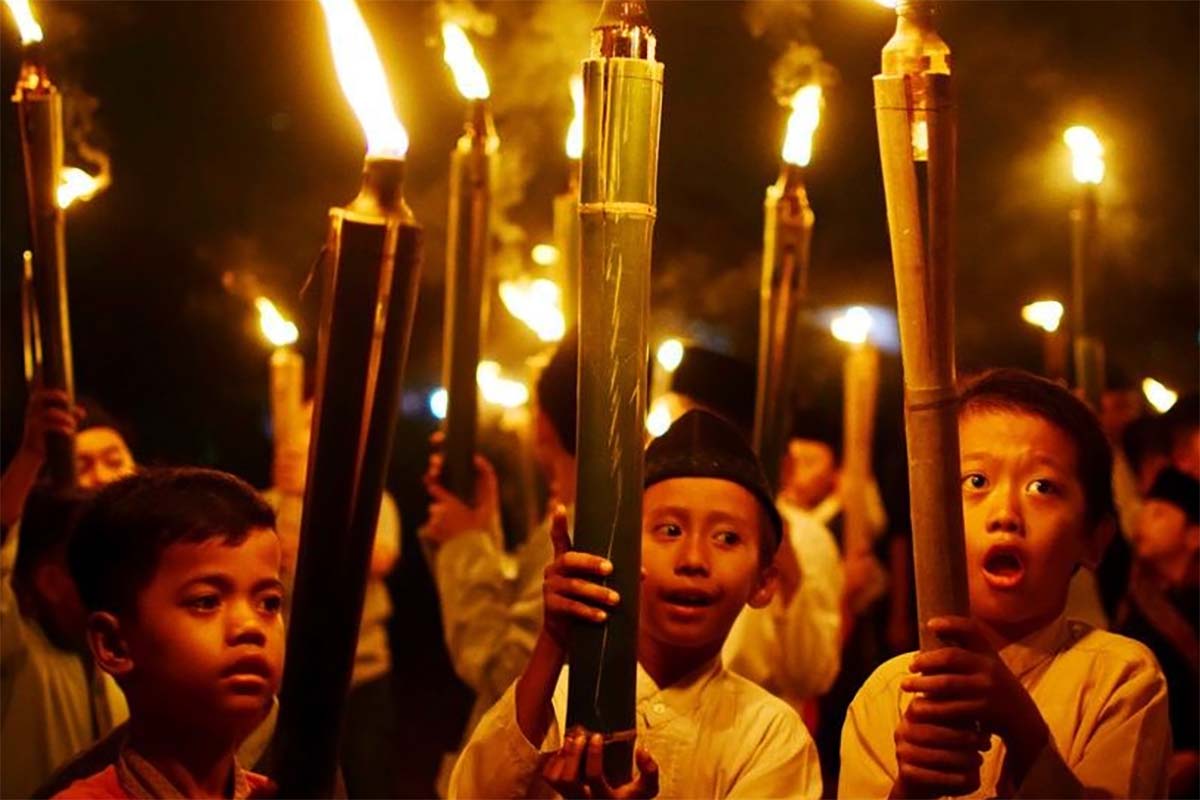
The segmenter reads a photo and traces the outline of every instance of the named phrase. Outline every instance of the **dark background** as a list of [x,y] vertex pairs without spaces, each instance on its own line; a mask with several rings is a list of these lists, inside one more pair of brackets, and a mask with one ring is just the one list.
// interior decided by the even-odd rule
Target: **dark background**
[[[266,410],[267,357],[252,307],[221,288],[226,270],[251,271],[302,327],[301,348],[313,362],[316,298],[298,292],[324,238],[326,209],[354,196],[365,145],[336,82],[319,6],[292,2],[55,3],[38,3],[52,76],[65,91],[71,129],[112,157],[113,186],[68,214],[70,302],[77,386],[133,425],[139,461],[218,465],[264,486],[270,470]],[[1198,283],[1200,5],[1194,3],[945,3],[938,26],[952,48],[960,109],[958,272],[960,369],[1003,364],[1040,368],[1040,335],[1018,319],[1021,305],[1044,294],[1067,298],[1072,184],[1062,132],[1069,124],[1091,124],[1107,146],[1108,175],[1101,190],[1100,289],[1091,304],[1111,359],[1135,380],[1149,374],[1182,389],[1197,385]],[[776,175],[785,112],[772,98],[772,69],[788,44],[807,46],[798,76],[813,65],[829,85],[808,182],[816,216],[810,293],[814,307],[857,302],[894,305],[870,83],[895,17],[867,0],[833,3],[651,3],[666,75],[653,293],[653,337],[683,333],[753,361],[763,192]],[[412,536],[425,511],[419,476],[433,424],[422,401],[439,376],[447,153],[461,128],[463,106],[441,61],[436,10],[427,2],[364,5],[410,139],[407,195],[427,231],[426,267],[407,377],[410,390],[390,482],[405,515],[405,556],[394,578],[399,608],[393,633],[408,752],[401,761],[407,791],[427,795],[438,751],[454,744],[469,698],[452,682],[440,641],[435,597]],[[594,4],[516,2],[478,5],[495,16],[495,36],[475,41],[492,83],[506,167],[501,199],[516,251],[549,238],[551,196],[561,190],[567,166],[560,144],[571,112],[566,77],[584,53]],[[15,109],[3,102],[0,216],[0,450],[7,461],[19,441],[23,394],[17,286],[27,227]],[[836,394],[836,347],[818,330],[808,356],[813,394]],[[882,437],[894,437],[900,399],[894,355],[881,399]],[[13,86],[21,56],[14,26],[3,24],[0,85]],[[68,162],[88,166],[69,143]],[[524,356],[507,343],[500,358]]]

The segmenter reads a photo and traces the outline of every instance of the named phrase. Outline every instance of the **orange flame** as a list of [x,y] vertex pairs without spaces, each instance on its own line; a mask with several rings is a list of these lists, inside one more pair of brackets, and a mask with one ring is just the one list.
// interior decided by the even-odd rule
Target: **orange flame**
[[41,28],[33,14],[29,0],[4,0],[12,13],[17,24],[23,46],[43,41],[43,33]]
[[460,94],[467,100],[484,100],[490,96],[490,89],[486,74],[477,58],[469,39],[461,28],[453,22],[444,22],[442,28],[442,33],[444,44],[443,60],[450,67]]
[[326,17],[336,70],[344,93],[364,129],[368,143],[367,156],[391,158],[404,158],[408,148],[408,135],[395,113],[385,74],[369,32],[353,0],[320,0]]
[[566,152],[569,159],[580,160],[582,156],[583,146],[583,83],[581,75],[574,75],[570,81],[570,90],[574,111],[574,115],[568,129],[566,140]]
[[89,200],[109,185],[110,180],[105,172],[94,177],[81,169],[74,167],[67,167],[62,170],[59,185],[56,192],[56,201],[59,209],[66,209],[77,200]]
[[255,304],[260,316],[260,329],[267,340],[276,347],[284,347],[295,343],[298,338],[298,329],[296,325],[282,316],[274,304],[265,297],[260,296],[255,299]]
[[792,112],[787,123],[787,133],[783,147],[783,160],[790,164],[803,167],[809,165],[812,154],[812,140],[819,123],[822,92],[820,86],[814,84],[803,87],[795,93],[791,101]]
[[1104,149],[1095,133],[1087,126],[1074,126],[1065,131],[1063,139],[1072,152],[1072,169],[1075,180],[1080,183],[1097,185],[1101,183],[1105,174]]

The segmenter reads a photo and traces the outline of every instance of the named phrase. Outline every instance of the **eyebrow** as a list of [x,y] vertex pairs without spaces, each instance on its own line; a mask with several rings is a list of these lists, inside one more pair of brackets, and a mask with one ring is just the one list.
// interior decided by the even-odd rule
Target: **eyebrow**
[[277,590],[281,592],[285,592],[285,587],[281,580],[277,578],[268,578],[257,581],[253,586],[252,593],[256,594],[260,592],[272,589]]
[[219,573],[211,573],[191,578],[184,583],[180,591],[185,591],[198,584],[206,584],[223,591],[228,591],[232,589],[233,583],[226,575]]
[[749,519],[738,515],[723,511],[710,511],[705,516],[705,521],[710,524],[717,523],[723,523],[735,525],[741,527],[747,527],[752,523]]

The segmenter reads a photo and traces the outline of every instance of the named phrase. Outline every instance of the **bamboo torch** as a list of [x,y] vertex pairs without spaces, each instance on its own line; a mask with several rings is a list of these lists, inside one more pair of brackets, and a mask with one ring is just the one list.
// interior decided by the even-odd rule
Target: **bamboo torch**
[[783,149],[783,164],[778,181],[767,190],[764,205],[763,263],[760,293],[760,327],[754,434],[754,444],[772,487],[778,489],[779,475],[788,427],[788,397],[797,315],[806,291],[814,217],[805,188],[805,171],[811,159],[813,135],[819,122],[821,90],[818,85],[802,87],[793,97]]
[[356,646],[367,572],[399,408],[400,390],[415,309],[421,256],[420,230],[401,193],[408,137],[394,112],[385,76],[368,31],[353,0],[322,0],[340,82],[366,133],[368,144],[360,193],[348,206],[331,209],[318,342],[317,384],[308,471],[288,643],[289,656],[281,693],[276,770],[280,797],[330,797],[333,793],[345,704]]
[[569,126],[566,141],[566,151],[569,163],[567,189],[553,199],[553,231],[558,254],[564,301],[564,317],[568,325],[575,325],[578,320],[579,254],[580,245],[579,186],[579,175],[583,144],[583,82],[581,76],[572,76],[570,83],[570,90],[574,112],[574,116]]
[[472,502],[474,488],[474,459],[478,418],[478,400],[475,375],[479,362],[484,290],[490,246],[489,221],[491,202],[491,175],[498,143],[488,103],[490,91],[487,79],[463,30],[449,21],[443,25],[444,61],[451,67],[460,93],[470,102],[464,131],[451,155],[447,241],[445,317],[443,339],[443,378],[448,400],[444,431],[442,483],[466,502]]
[[282,316],[276,307],[268,298],[261,296],[255,299],[255,306],[259,313],[260,328],[265,338],[274,347],[269,363],[269,393],[273,440],[277,454],[283,444],[289,441],[299,432],[303,400],[304,358],[291,347],[298,339],[298,330],[295,324]]
[[1040,300],[1025,305],[1022,309],[1022,319],[1043,331],[1043,365],[1045,377],[1055,381],[1064,380],[1066,373],[1066,363],[1065,340],[1061,328],[1061,322],[1064,311],[1062,304],[1055,300]]
[[938,647],[923,625],[931,617],[968,612],[958,436],[954,336],[952,225],[954,214],[956,136],[949,49],[934,29],[932,3],[915,0],[898,2],[896,32],[882,51],[882,73],[874,78],[877,123],[896,287],[905,390],[905,416],[918,613],[922,648]]
[[576,622],[571,633],[567,721],[606,736],[605,771],[614,785],[631,779],[635,715],[647,344],[646,331],[664,66],[655,59],[656,41],[643,0],[606,0],[593,33],[590,58],[584,61],[584,129],[580,196],[581,239],[577,472],[577,495],[574,548],[608,557],[615,569],[609,582],[622,598],[603,625]]
[[870,314],[865,308],[855,305],[833,320],[830,328],[834,337],[847,345],[843,376],[843,426],[842,497],[844,512],[844,549],[846,558],[869,556],[872,542],[867,504],[867,490],[872,479],[872,462],[874,423],[879,376],[879,354],[869,337],[872,322]]
[[1103,343],[1095,333],[1094,320],[1086,315],[1088,287],[1095,279],[1098,210],[1097,191],[1105,172],[1102,145],[1094,132],[1088,127],[1073,126],[1064,133],[1064,141],[1071,150],[1073,175],[1079,186],[1077,202],[1071,213],[1072,241],[1072,322],[1074,334],[1075,385],[1093,409],[1100,409],[1100,397],[1104,388],[1105,354]]

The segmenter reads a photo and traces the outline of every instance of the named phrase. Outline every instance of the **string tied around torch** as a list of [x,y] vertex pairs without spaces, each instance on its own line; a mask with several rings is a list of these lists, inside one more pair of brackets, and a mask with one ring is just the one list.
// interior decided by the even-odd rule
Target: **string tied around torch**
[[918,411],[940,409],[948,407],[957,407],[959,400],[957,389],[953,387],[942,387],[942,386],[922,388],[905,386],[905,408],[910,411]]
[[648,217],[654,219],[657,215],[656,205],[634,202],[601,202],[599,203],[580,203],[579,208],[580,214],[604,214]]

